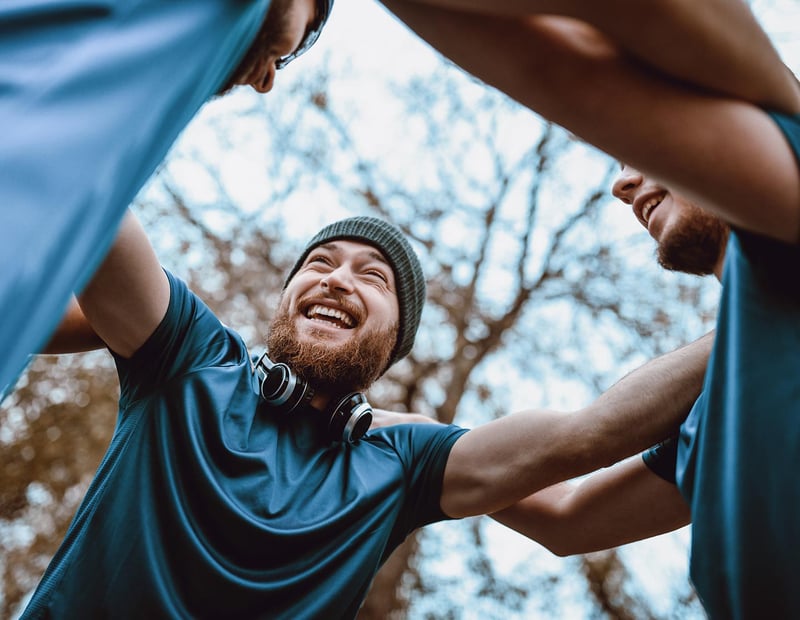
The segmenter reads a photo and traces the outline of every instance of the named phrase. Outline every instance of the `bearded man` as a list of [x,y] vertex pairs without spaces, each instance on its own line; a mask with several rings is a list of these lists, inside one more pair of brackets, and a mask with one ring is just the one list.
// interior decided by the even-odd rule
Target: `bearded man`
[[353,618],[382,562],[413,530],[432,522],[497,511],[550,484],[585,473],[646,448],[675,430],[699,390],[711,342],[707,337],[630,374],[589,407],[568,415],[544,410],[523,411],[469,431],[454,425],[402,423],[377,411],[375,427],[367,433],[372,412],[363,391],[412,348],[426,295],[420,261],[400,229],[380,219],[356,216],[326,225],[310,242],[288,275],[264,356],[252,356],[237,333],[221,323],[181,280],[162,269],[140,225],[129,213],[113,248],[78,300],[80,317],[63,325],[89,325],[84,333],[96,334],[113,353],[120,379],[120,413],[111,445],[59,549],[22,618],[64,617]]

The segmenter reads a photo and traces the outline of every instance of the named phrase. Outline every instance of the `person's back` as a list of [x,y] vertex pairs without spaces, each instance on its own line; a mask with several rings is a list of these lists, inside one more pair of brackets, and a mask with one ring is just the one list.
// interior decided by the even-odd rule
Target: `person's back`
[[800,288],[791,274],[800,272],[800,247],[734,230],[728,243],[715,349],[711,358],[704,392],[684,425],[677,453],[677,482],[692,511],[691,576],[706,609],[714,618],[754,618],[763,615],[765,601],[769,601],[769,613],[778,618],[793,618],[800,609],[800,592],[793,568],[800,539],[800,496],[795,473],[800,462],[800,383],[795,369],[800,368]]

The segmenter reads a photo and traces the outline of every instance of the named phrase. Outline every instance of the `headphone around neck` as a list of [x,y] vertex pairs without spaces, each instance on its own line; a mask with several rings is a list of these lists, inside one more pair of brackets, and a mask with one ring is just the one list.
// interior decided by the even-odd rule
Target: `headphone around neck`
[[[258,384],[258,393],[269,404],[278,408],[283,413],[289,413],[299,406],[309,404],[314,395],[314,390],[308,383],[291,370],[287,364],[273,362],[265,352],[255,364],[255,371]],[[324,414],[327,419],[327,435],[333,441],[340,440],[352,443],[363,437],[371,425],[373,409],[362,392],[353,392],[327,406]]]

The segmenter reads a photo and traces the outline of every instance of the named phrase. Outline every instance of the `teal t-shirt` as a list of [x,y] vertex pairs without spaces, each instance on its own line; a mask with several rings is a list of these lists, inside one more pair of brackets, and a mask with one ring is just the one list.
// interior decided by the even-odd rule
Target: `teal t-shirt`
[[120,415],[111,446],[63,542],[22,618],[248,618],[325,619],[354,617],[381,563],[416,527],[446,519],[439,506],[444,468],[451,447],[465,430],[451,425],[407,424],[373,430],[355,444],[327,441],[319,412],[311,409],[280,416],[256,395],[250,357],[239,335],[224,326],[182,282],[170,275],[171,299],[167,315],[152,337],[131,360],[117,359],[121,386]]
[[0,314],[2,321],[0,332],[0,401],[32,354],[40,351],[61,318],[71,294],[85,285],[112,243],[124,211],[164,157],[172,143],[202,105],[223,86],[252,41],[269,6],[269,0],[1,0],[0,5]]
[[683,427],[678,447],[676,472],[679,487],[692,509],[691,577],[709,617],[724,619],[763,617],[766,609],[772,618],[800,618],[800,590],[797,586],[797,551],[800,547],[800,487],[796,479],[800,466],[800,284],[800,247],[741,233],[733,233],[728,247],[715,346],[710,363],[704,391]]
[[[652,470],[669,480],[671,463],[678,484],[692,511],[691,579],[710,618],[724,620],[758,618],[800,618],[800,590],[797,577],[797,551],[800,547],[800,491],[797,479],[800,462],[800,245],[787,244],[742,231],[733,231],[728,242],[716,338],[702,393],[682,427],[677,442],[669,441],[643,455]],[[800,117],[771,114],[796,153],[800,152]]]

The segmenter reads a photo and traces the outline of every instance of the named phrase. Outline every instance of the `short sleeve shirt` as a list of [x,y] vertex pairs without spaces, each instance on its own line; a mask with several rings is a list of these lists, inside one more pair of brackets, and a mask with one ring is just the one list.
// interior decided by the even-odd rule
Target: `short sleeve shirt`
[[152,337],[130,360],[117,359],[121,388],[119,421],[112,444],[62,546],[45,575],[24,617],[191,618],[353,618],[378,568],[395,547],[419,526],[446,519],[439,506],[444,468],[451,447],[465,430],[451,425],[407,424],[374,430],[354,444],[326,440],[320,412],[311,409],[280,415],[257,397],[249,353],[238,334],[223,325],[181,281],[170,275],[171,298],[167,315]]
[[258,31],[269,6],[269,0],[3,0],[0,4],[0,230],[0,351],[0,400],[11,387],[31,354],[38,352],[56,327],[73,292],[81,290],[109,249],[125,211],[195,113],[226,82]]
[[[759,617],[800,618],[800,590],[797,586],[797,551],[800,547],[800,495],[797,478],[800,467],[800,254],[800,245],[787,244],[742,231],[733,231],[729,241],[722,281],[723,287],[715,342],[702,394],[683,425],[674,450],[652,451],[644,457],[654,471],[668,471],[672,461],[679,488],[692,511],[691,578],[710,618],[755,618]],[[800,152],[800,117],[771,114],[796,152]]]

